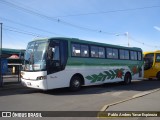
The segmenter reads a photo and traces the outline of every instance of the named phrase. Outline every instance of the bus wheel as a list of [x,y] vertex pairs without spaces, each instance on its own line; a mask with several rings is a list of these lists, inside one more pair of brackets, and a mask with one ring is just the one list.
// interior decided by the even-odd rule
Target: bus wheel
[[126,84],[126,85],[131,83],[131,77],[130,73],[126,73],[124,79],[124,84]]
[[82,83],[80,77],[76,76],[73,76],[70,82],[70,90],[73,91],[78,91],[81,87]]
[[158,80],[160,80],[160,72],[158,72],[156,77],[157,77]]

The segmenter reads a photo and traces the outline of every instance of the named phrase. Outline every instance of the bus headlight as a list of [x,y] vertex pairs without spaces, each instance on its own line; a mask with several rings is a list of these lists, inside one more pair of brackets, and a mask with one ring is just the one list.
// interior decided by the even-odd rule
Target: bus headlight
[[22,79],[25,73],[23,72],[21,72],[20,76]]
[[38,76],[36,80],[40,80],[47,79],[47,76]]

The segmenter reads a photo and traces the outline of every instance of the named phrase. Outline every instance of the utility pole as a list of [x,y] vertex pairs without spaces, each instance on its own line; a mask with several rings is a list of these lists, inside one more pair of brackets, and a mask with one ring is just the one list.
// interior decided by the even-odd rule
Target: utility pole
[[2,23],[0,23],[0,31],[1,29],[0,36],[0,87],[4,86],[3,85],[3,81],[2,72]]

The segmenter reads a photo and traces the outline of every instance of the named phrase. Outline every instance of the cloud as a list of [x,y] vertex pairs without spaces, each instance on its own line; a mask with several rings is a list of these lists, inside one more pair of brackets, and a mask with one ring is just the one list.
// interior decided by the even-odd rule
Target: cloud
[[160,31],[160,27],[156,26],[154,26],[154,29],[158,30],[159,31]]

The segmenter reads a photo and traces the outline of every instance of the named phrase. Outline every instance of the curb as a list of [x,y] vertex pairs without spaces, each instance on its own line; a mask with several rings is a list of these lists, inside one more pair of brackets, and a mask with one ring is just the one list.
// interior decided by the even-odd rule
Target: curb
[[125,102],[138,98],[148,95],[155,92],[160,91],[160,88],[157,88],[159,89],[155,89],[150,91],[140,93],[133,96],[129,98],[119,101],[115,102],[110,104],[104,105],[100,111],[107,111],[107,109],[111,106],[112,106]]

